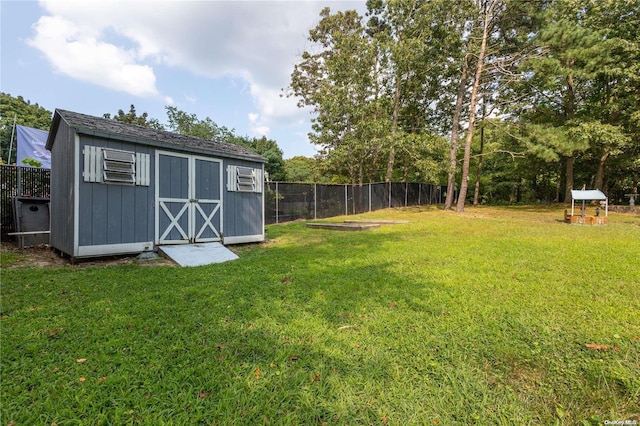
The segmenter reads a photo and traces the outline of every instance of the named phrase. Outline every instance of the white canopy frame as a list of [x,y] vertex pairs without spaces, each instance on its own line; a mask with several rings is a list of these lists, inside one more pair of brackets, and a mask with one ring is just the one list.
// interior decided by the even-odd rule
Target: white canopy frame
[[602,191],[598,190],[571,190],[572,200],[572,208],[571,215],[574,216],[575,200],[582,201],[582,212],[584,212],[586,207],[586,201],[590,201],[595,200],[600,201],[605,200],[605,217],[608,217],[608,198]]

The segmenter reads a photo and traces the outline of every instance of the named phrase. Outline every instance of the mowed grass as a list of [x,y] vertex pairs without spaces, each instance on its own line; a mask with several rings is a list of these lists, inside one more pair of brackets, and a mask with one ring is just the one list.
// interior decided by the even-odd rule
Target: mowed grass
[[2,270],[1,371],[2,424],[96,425],[101,424],[287,424],[432,424],[600,424],[607,420],[635,420],[640,412],[640,216],[611,214],[609,226],[592,227],[562,224],[562,206],[550,207],[470,208],[462,215],[430,208],[386,210],[359,216],[411,221],[364,232],[345,232],[307,229],[302,222],[268,226],[269,243],[238,248],[239,261],[196,268],[133,265],[101,267],[11,268],[8,256]]

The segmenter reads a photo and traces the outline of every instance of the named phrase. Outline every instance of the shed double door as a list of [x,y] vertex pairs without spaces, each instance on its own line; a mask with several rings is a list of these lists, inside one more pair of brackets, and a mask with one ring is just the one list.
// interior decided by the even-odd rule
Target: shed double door
[[157,244],[183,244],[201,242],[221,241],[222,232],[222,161],[206,157],[158,151],[156,155],[156,238]]

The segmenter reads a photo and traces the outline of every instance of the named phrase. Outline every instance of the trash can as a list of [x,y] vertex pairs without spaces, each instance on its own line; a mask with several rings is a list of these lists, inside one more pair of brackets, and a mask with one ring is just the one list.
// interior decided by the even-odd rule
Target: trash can
[[33,232],[34,234],[17,235],[18,244],[20,248],[35,246],[41,244],[49,244],[50,217],[49,198],[21,197],[13,197],[14,217],[15,230],[17,234],[22,233]]

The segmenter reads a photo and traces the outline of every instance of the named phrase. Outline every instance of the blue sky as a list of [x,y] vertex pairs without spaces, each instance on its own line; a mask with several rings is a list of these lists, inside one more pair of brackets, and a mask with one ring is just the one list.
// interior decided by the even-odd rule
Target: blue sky
[[314,48],[307,39],[308,31],[317,24],[320,10],[327,5],[332,11],[356,9],[363,15],[366,1],[187,1],[171,0],[149,1],[52,0],[42,1],[0,1],[1,37],[0,90],[13,96],[20,96],[51,111],[57,108],[98,116],[135,106],[138,113],[144,112],[166,124],[165,106],[172,105],[201,119],[209,117],[219,125],[235,129],[237,134],[260,137],[264,135],[277,141],[286,159],[298,155],[312,156],[317,152],[306,136],[310,130],[311,111],[297,108],[295,98],[280,97],[281,89],[288,87],[291,72],[302,52]]

